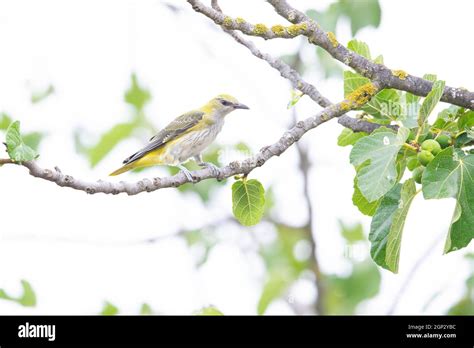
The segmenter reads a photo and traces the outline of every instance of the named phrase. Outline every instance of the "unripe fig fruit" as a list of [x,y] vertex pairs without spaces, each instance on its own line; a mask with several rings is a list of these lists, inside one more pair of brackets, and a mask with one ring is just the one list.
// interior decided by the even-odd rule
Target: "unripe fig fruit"
[[424,150],[431,152],[432,154],[436,156],[441,150],[441,146],[440,145],[437,141],[432,139],[428,139],[423,142],[421,146],[421,149]]
[[407,162],[407,168],[411,171],[413,171],[415,168],[420,166],[420,163],[417,157],[411,157]]
[[434,158],[435,157],[431,152],[426,150],[422,150],[422,151],[418,153],[417,157],[419,161],[423,166],[427,166]]
[[412,176],[416,183],[422,184],[421,183],[422,175],[425,169],[424,167],[420,166],[416,168],[415,168],[412,173]]
[[448,135],[444,134],[440,134],[436,139],[436,140],[440,145],[442,149],[444,149],[449,146],[451,142],[451,138]]

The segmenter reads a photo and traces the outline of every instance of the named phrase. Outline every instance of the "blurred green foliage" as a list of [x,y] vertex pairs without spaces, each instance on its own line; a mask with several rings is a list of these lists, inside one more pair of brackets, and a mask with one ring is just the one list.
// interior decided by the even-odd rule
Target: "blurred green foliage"
[[198,249],[197,257],[195,261],[198,268],[205,264],[213,247],[219,242],[215,235],[215,228],[216,227],[212,226],[205,229],[199,229],[195,230],[187,231],[183,235],[189,247]]
[[[347,225],[340,221],[340,232],[346,241],[348,251],[353,250],[355,255],[351,255],[351,251],[346,257],[351,266],[351,270],[349,274],[344,276],[334,275],[328,275],[324,277],[326,292],[325,302],[326,314],[343,314],[347,315],[356,313],[357,306],[364,301],[376,296],[380,290],[381,276],[379,269],[370,257],[367,246],[367,239],[361,224]],[[356,254],[364,252],[364,258]]]
[[14,297],[7,294],[4,289],[0,289],[0,299],[11,301],[19,304],[26,307],[36,307],[36,295],[32,287],[29,282],[25,280],[21,280],[22,294],[18,297]]
[[56,91],[55,90],[54,86],[50,84],[46,89],[33,92],[31,96],[31,103],[35,104],[40,102],[44,100],[54,93]]
[[152,315],[153,313],[153,311],[150,305],[146,303],[143,303],[140,309],[140,315]]
[[130,87],[124,92],[124,101],[131,106],[132,110],[129,121],[114,125],[107,131],[103,133],[95,144],[89,145],[85,145],[82,140],[84,131],[76,130],[74,135],[75,141],[76,151],[86,156],[91,167],[95,167],[102,160],[120,143],[136,133],[139,129],[150,131],[154,131],[150,121],[147,118],[144,112],[145,105],[151,100],[151,94],[149,90],[139,84],[136,74],[132,72]]
[[257,314],[264,314],[271,302],[284,296],[289,288],[296,281],[303,271],[310,267],[309,259],[309,255],[303,255],[303,257],[298,257],[296,250],[298,243],[310,243],[307,228],[294,227],[282,224],[275,224],[277,232],[275,240],[270,245],[264,245],[260,248],[259,252],[265,263],[266,269],[266,279],[257,306]]
[[108,302],[105,302],[102,310],[100,314],[106,316],[115,315],[119,314],[119,310],[116,306],[111,303],[107,301]]
[[[381,8],[378,0],[340,0],[330,4],[327,8],[322,11],[318,11],[313,9],[307,10],[306,13],[309,17],[318,22],[321,27],[326,31],[332,32],[336,32],[338,24],[342,18],[347,19],[350,23],[352,34],[354,36],[362,29],[368,27],[379,27],[381,19]],[[326,78],[333,76],[340,76],[342,71],[341,64],[334,59],[325,51],[319,47],[315,48],[316,59],[322,68],[321,71]]]
[[[379,292],[381,277],[378,268],[370,258],[367,248],[362,248],[367,242],[361,224],[347,225],[341,222],[340,232],[346,241],[349,248],[356,248],[360,246],[360,252],[365,251],[365,257],[360,260],[349,255],[347,259],[351,266],[351,270],[348,275],[342,276],[321,273],[316,281],[321,282],[325,290],[325,294],[323,299],[325,312],[319,314],[354,314],[358,305],[365,300],[373,297]],[[310,248],[309,230],[305,228],[298,228],[281,225],[277,228],[277,238],[273,243],[263,248],[260,253],[265,262],[267,270],[267,279],[262,290],[257,311],[263,315],[271,302],[288,295],[290,287],[304,274],[308,272],[314,272],[313,263],[310,253],[298,257],[297,248],[302,243],[306,243]]]
[[221,311],[214,306],[207,306],[193,313],[194,315],[205,316],[220,316],[224,315]]
[[376,28],[380,25],[381,19],[381,8],[378,0],[359,0],[355,1],[351,0],[340,0],[330,4],[324,11],[319,11],[312,9],[306,11],[306,13],[309,17],[318,22],[325,31],[335,32],[339,20],[344,17],[350,21],[351,26],[352,36],[356,36],[357,32],[366,27],[372,27]]
[[452,315],[474,315],[474,253],[469,253],[465,255],[471,267],[471,272],[470,276],[466,279],[465,284],[465,288],[464,293],[460,299],[448,310],[447,314]]

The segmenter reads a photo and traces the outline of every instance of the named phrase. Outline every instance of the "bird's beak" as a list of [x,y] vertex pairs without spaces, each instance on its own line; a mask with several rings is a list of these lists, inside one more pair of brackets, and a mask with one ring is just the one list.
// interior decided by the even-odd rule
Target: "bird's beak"
[[235,104],[232,106],[236,109],[249,109],[249,107],[244,104],[238,103],[236,104]]

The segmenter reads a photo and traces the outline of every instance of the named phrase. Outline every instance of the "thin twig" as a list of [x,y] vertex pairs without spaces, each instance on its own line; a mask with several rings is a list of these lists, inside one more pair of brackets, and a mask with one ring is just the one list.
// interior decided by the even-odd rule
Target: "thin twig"
[[[392,88],[409,92],[418,96],[426,96],[432,89],[433,82],[406,73],[400,70],[392,70],[382,64],[378,64],[350,50],[337,41],[333,33],[326,32],[318,25],[313,20],[313,25],[308,26],[308,29],[301,33],[308,37],[309,42],[322,48],[330,54],[333,58],[350,67],[360,74],[370,79],[380,81],[383,86],[387,88]],[[474,93],[464,88],[455,88],[446,86],[442,95],[441,101],[467,108],[474,109]],[[303,13],[292,7],[284,0],[267,0],[273,7],[278,14],[292,23],[300,25],[312,20]]]

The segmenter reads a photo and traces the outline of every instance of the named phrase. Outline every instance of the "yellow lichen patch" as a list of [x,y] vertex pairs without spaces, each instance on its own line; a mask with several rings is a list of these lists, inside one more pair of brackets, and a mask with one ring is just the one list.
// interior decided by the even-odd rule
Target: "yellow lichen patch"
[[286,31],[285,27],[282,25],[275,25],[271,27],[271,31],[276,35],[278,36],[282,36]]
[[237,17],[235,21],[236,21],[236,23],[240,25],[240,24],[244,24],[246,21],[241,17]]
[[408,75],[405,71],[401,70],[392,70],[392,75],[397,77],[402,80],[404,80],[406,79]]
[[226,16],[223,21],[222,25],[227,28],[228,28],[232,27],[234,23],[233,24],[233,19],[231,18],[232,17]]
[[295,36],[296,36],[307,30],[307,28],[308,28],[306,23],[299,23],[301,24],[296,24],[288,26],[286,29],[289,34],[294,37]]
[[367,103],[377,92],[377,88],[371,83],[370,82],[363,85],[352,92],[348,95],[346,99],[352,106],[356,107],[360,107]]
[[340,103],[341,107],[341,110],[345,111],[349,111],[351,108],[351,104],[347,102],[344,101]]
[[254,28],[253,33],[257,35],[262,35],[266,33],[267,33],[268,29],[266,25],[262,24],[256,24]]
[[335,34],[332,32],[328,32],[327,35],[328,38],[334,48],[336,48],[339,44],[339,43],[336,38]]

